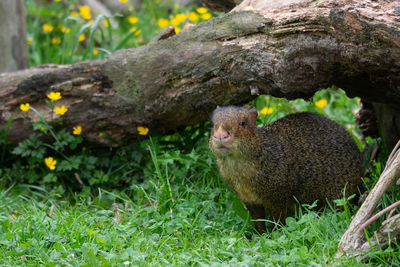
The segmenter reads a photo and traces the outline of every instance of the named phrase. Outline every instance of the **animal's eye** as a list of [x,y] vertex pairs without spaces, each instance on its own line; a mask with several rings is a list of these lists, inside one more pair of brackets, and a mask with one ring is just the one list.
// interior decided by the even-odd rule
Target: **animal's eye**
[[242,121],[238,123],[240,124],[239,125],[243,127],[244,126],[246,125],[246,121]]

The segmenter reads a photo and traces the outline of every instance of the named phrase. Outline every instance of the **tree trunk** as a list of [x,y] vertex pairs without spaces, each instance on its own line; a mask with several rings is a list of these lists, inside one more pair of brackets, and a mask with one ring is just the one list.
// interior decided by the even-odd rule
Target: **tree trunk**
[[24,0],[2,0],[0,3],[0,57],[1,61],[0,68],[0,73],[8,71],[13,71],[27,68],[28,64],[28,60],[26,42],[26,24]]
[[400,139],[400,109],[398,104],[392,105],[393,104],[374,103],[373,105],[377,118],[378,124],[379,122],[380,131],[385,142],[385,145],[388,151],[391,151]]
[[[151,133],[170,133],[182,128],[208,119],[210,112],[218,105],[241,104],[248,102],[259,94],[268,94],[285,98],[310,97],[318,90],[333,85],[344,88],[349,96],[360,96],[364,101],[400,104],[400,29],[399,6],[397,1],[322,1],[317,4],[313,1],[279,1],[281,6],[264,7],[251,0],[252,6],[244,8],[252,11],[229,13],[182,31],[177,35],[166,39],[167,33],[161,35],[147,45],[134,49],[120,50],[103,61],[86,62],[67,66],[42,66],[24,71],[0,75],[0,124],[3,129],[12,112],[23,113],[18,110],[19,104],[27,102],[38,109],[45,110],[44,100],[50,91],[60,91],[64,97],[59,103],[67,106],[68,112],[63,116],[67,127],[82,124],[85,137],[96,143],[106,145],[118,145],[136,138],[138,126],[147,126]],[[16,115],[9,131],[10,140],[20,141],[32,132],[30,124]]]

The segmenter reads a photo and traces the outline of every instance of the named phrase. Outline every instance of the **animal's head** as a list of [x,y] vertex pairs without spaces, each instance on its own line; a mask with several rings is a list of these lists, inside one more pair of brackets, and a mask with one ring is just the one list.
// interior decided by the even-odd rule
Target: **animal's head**
[[212,126],[209,144],[212,151],[217,157],[232,156],[244,156],[250,152],[253,148],[254,142],[259,139],[256,130],[256,124],[257,112],[255,107],[243,108],[232,106],[228,106],[226,107],[219,107],[212,113]]

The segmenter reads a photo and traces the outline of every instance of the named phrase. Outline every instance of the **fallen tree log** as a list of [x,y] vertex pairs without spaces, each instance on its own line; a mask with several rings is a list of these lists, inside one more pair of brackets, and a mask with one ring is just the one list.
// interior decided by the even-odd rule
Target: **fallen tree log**
[[214,11],[222,11],[226,12],[231,10],[237,5],[241,3],[241,0],[201,0],[201,1],[205,6]]
[[[147,126],[151,133],[170,133],[208,119],[208,115],[217,105],[244,104],[260,94],[267,94],[287,98],[310,97],[318,90],[333,85],[344,88],[349,96],[361,96],[365,101],[400,104],[400,13],[398,1],[323,1],[318,4],[314,1],[282,0],[279,6],[264,6],[253,1],[245,8],[242,3],[240,8],[250,10],[229,13],[192,27],[166,39],[162,36],[142,47],[117,51],[104,61],[84,62],[68,66],[45,65],[22,71],[0,75],[0,129],[4,129],[12,113],[17,113],[9,130],[9,140],[16,142],[25,139],[32,131],[30,123],[19,116],[19,104],[28,102],[40,111],[44,111],[46,95],[51,91],[60,91],[64,97],[58,102],[69,110],[63,117],[65,126],[83,125],[83,136],[94,143],[110,146],[123,144],[136,138],[138,126]],[[45,117],[50,123],[53,118],[49,115]],[[34,113],[28,113],[34,119]]]

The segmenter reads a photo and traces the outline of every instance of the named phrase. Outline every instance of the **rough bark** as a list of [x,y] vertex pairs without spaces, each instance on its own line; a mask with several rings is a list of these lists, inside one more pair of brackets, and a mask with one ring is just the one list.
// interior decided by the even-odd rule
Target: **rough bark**
[[379,133],[377,123],[376,113],[373,108],[372,104],[362,101],[360,107],[358,111],[354,116],[355,122],[361,131],[364,137],[365,136],[370,136],[375,138],[379,137]]
[[386,148],[390,151],[393,149],[397,142],[400,138],[400,105],[396,104],[374,103],[373,106],[376,114],[383,140],[384,140]]
[[205,6],[214,11],[218,11],[227,12],[231,10],[243,0],[201,0],[201,1]]
[[370,242],[366,241],[360,246],[359,250],[356,254],[356,256],[360,257],[366,252],[370,251],[371,247],[375,250],[385,249],[391,244],[396,242],[400,237],[400,214],[398,214],[389,218],[383,222],[381,227],[378,230],[375,236],[371,237]]
[[[66,66],[42,66],[21,72],[9,73],[0,76],[0,124],[3,129],[12,111],[20,114],[19,104],[27,102],[43,111],[45,95],[51,91],[61,91],[64,96],[60,104],[66,105],[69,110],[63,117],[67,126],[82,124],[85,137],[98,144],[115,145],[108,137],[120,144],[135,138],[137,125],[147,126],[151,133],[170,133],[188,125],[194,124],[208,119],[208,115],[217,105],[240,104],[248,102],[258,94],[268,94],[286,98],[310,97],[319,89],[334,85],[345,89],[349,96],[360,96],[364,101],[400,104],[400,31],[397,1],[354,1],[323,1],[317,5],[312,1],[300,1],[279,7],[268,7],[258,10],[252,7],[253,11],[229,13],[202,23],[167,39],[159,38],[142,47],[118,51],[104,61],[89,62]],[[10,140],[17,141],[23,139],[31,132],[29,123],[16,115],[10,130]]]
[[1,62],[0,67],[0,73],[8,71],[13,71],[27,68],[28,64],[28,60],[26,42],[26,28],[25,9],[24,0],[2,0],[0,3],[0,55]]

